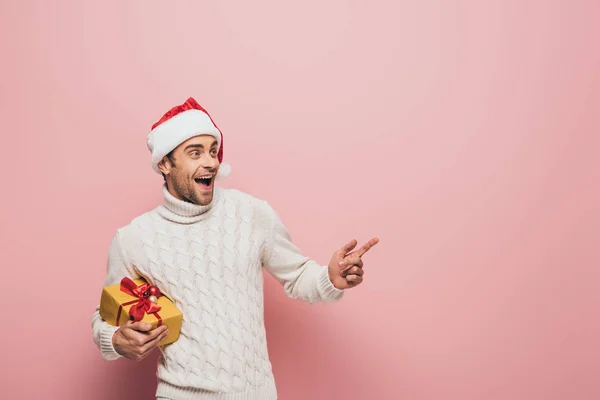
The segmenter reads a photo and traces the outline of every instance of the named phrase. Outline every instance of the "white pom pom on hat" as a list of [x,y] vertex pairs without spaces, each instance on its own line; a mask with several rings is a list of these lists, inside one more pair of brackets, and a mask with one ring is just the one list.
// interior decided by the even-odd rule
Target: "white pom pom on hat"
[[174,107],[170,110],[157,122],[152,127],[147,139],[147,146],[151,153],[151,162],[153,170],[159,174],[161,174],[158,164],[163,158],[179,145],[185,141],[195,136],[204,134],[213,136],[217,140],[218,146],[218,158],[220,166],[216,179],[222,179],[228,176],[231,171],[231,166],[223,161],[223,137],[222,133],[218,128],[208,113],[194,98],[190,97],[182,104]]

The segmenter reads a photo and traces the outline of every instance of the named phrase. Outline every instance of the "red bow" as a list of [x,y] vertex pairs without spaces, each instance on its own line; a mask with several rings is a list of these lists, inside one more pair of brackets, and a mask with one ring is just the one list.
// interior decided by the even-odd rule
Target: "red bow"
[[[141,321],[145,313],[151,314],[152,313],[157,313],[162,308],[158,304],[154,303],[148,299],[149,294],[148,291],[151,285],[147,283],[137,286],[130,278],[126,277],[121,280],[120,287],[121,291],[139,299],[135,300],[123,304],[122,306],[134,303],[130,309],[128,314],[136,321]],[[155,314],[159,320],[158,314]]]

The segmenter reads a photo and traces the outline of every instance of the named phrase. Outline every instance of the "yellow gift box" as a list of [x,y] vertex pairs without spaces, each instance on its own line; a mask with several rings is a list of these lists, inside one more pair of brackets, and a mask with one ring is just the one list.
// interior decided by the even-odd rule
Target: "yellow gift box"
[[163,324],[169,327],[169,335],[157,345],[161,346],[174,342],[178,339],[183,319],[183,315],[167,297],[161,294],[154,299],[151,296],[151,286],[143,279],[134,279],[124,278],[120,283],[104,287],[102,293],[99,313],[106,322],[114,326],[121,326],[129,320],[139,320],[151,324],[153,329]]

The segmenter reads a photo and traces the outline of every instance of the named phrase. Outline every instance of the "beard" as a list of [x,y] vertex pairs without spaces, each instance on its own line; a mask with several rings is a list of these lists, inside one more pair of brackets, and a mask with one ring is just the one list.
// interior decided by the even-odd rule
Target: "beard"
[[195,181],[191,178],[186,177],[176,173],[172,174],[172,190],[177,193],[184,201],[198,205],[208,205],[212,200],[213,196],[212,192],[202,195],[198,189]]

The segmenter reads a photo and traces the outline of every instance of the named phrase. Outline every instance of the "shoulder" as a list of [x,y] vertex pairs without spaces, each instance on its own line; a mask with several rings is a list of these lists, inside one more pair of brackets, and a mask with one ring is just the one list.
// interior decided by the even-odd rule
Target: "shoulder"
[[231,188],[219,188],[220,191],[224,198],[231,201],[231,200],[241,202],[255,203],[265,201],[251,194],[237,189]]
[[229,189],[221,189],[225,202],[231,206],[234,205],[239,212],[243,214],[252,213],[253,215],[265,220],[272,220],[275,215],[275,211],[266,200],[251,194],[235,189],[227,188]]
[[229,188],[225,189],[221,188],[221,193],[224,198],[226,202],[233,203],[250,206],[254,208],[261,208],[268,207],[267,201],[254,195],[242,191],[237,189]]
[[143,231],[155,231],[156,224],[160,223],[160,219],[156,208],[146,212],[133,218],[125,224],[121,225],[116,229],[115,236],[120,242],[121,245],[125,247],[129,247],[136,243],[139,238],[143,236]]

